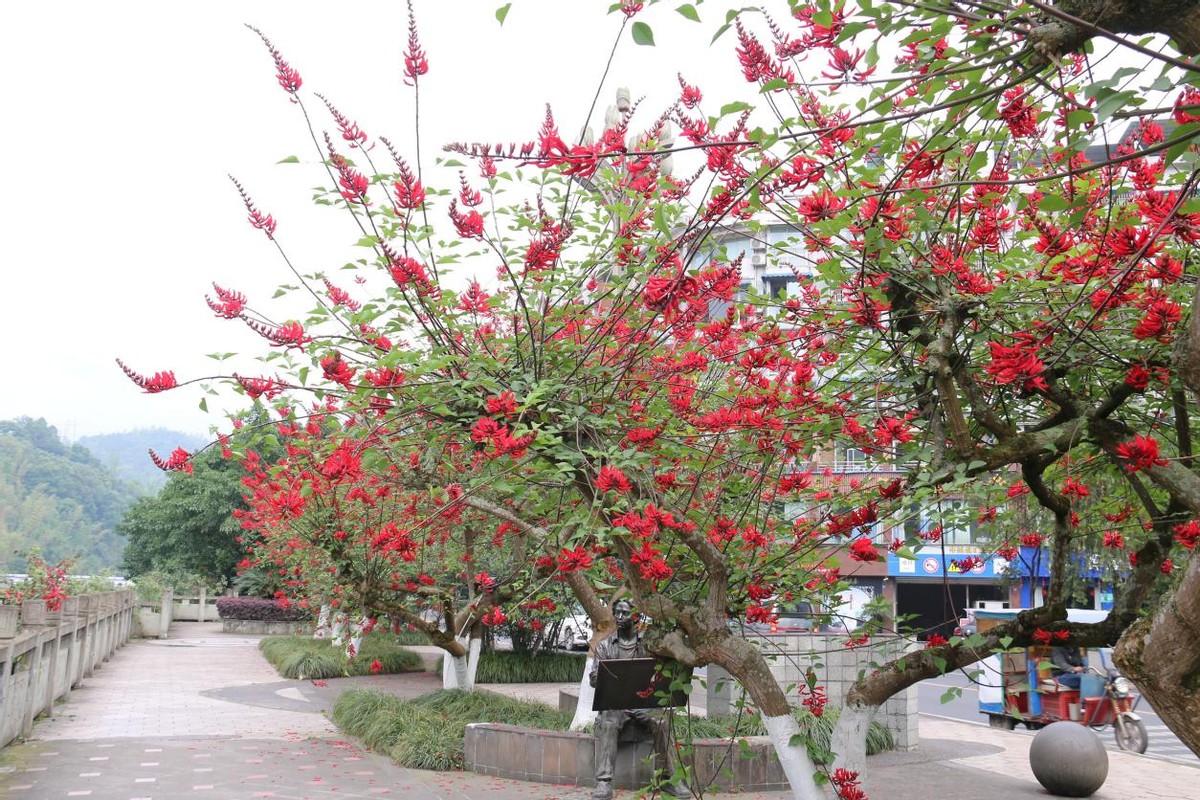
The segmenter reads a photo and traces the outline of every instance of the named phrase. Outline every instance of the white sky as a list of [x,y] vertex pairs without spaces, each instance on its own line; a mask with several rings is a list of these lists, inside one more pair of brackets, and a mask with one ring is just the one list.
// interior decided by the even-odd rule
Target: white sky
[[[269,294],[289,277],[265,236],[251,228],[226,173],[239,177],[261,208],[279,220],[278,236],[305,272],[329,270],[363,253],[347,246],[357,239],[344,216],[310,208],[308,189],[326,181],[311,165],[274,165],[292,153],[311,161],[314,153],[296,109],[277,85],[268,51],[243,22],[260,28],[304,78],[304,89],[322,92],[372,136],[384,134],[412,159],[412,90],[401,83],[402,56],[407,34],[404,2],[371,0],[343,6],[307,0],[207,0],[199,2],[48,0],[5,4],[0,33],[0,86],[6,107],[0,135],[9,187],[0,198],[0,275],[4,276],[0,333],[10,353],[0,398],[0,419],[43,416],[69,438],[157,425],[200,434],[223,422],[215,397],[204,415],[197,386],[146,396],[118,370],[117,356],[144,375],[171,368],[181,382],[220,371],[203,353],[223,351],[262,353],[266,344],[239,323],[215,319],[203,301],[212,281],[247,293],[253,306],[270,310]],[[535,138],[546,102],[551,102],[565,138],[579,128],[596,89],[620,21],[603,0],[515,0],[503,29],[493,15],[501,0],[417,1],[416,14],[432,70],[422,81],[422,144],[427,164],[447,140],[523,141]],[[730,34],[710,49],[708,42],[730,3],[701,4],[702,25],[676,14],[674,1],[649,7],[638,18],[653,26],[658,47],[637,47],[626,32],[599,103],[599,118],[621,84],[646,97],[639,128],[677,95],[676,72],[705,88],[708,114],[742,89]],[[307,96],[308,107],[323,128],[332,128],[318,100]]]

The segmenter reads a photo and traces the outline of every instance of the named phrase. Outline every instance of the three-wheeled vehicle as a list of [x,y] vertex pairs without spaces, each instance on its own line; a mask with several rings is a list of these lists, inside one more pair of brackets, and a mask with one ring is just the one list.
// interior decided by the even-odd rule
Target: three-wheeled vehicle
[[[1140,698],[1133,690],[1132,684],[1108,665],[1103,651],[1091,651],[1088,672],[1082,674],[1080,687],[1076,689],[1062,685],[1052,676],[1051,647],[1033,646],[1027,648],[989,656],[981,662],[982,672],[979,678],[979,711],[988,716],[991,726],[1012,729],[1019,722],[1032,729],[1057,721],[1074,721],[1099,731],[1112,725],[1116,742],[1121,749],[1141,753],[1148,747],[1148,736],[1144,724],[1134,710]],[[1000,623],[1014,618],[1020,609],[980,609],[975,612],[978,632],[983,634]],[[1068,620],[1075,622],[1100,622],[1107,616],[1107,612],[1083,609],[1068,609]]]

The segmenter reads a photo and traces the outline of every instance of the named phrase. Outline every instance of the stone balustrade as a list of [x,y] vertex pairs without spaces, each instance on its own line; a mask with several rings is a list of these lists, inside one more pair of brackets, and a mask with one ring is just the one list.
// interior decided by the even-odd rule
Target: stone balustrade
[[0,746],[5,746],[19,736],[29,736],[37,716],[54,714],[55,703],[63,700],[130,638],[133,626],[134,592],[127,589],[66,598],[59,610],[47,612],[45,600],[25,601],[19,606],[0,606]]

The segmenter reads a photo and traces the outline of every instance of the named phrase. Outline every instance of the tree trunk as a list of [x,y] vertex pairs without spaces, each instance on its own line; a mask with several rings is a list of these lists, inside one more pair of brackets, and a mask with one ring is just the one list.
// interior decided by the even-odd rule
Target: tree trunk
[[591,685],[589,677],[594,661],[594,653],[589,651],[580,685],[578,696],[578,702],[574,717],[569,727],[570,731],[581,731],[594,722],[597,713],[592,709],[595,693],[595,689]]
[[866,741],[870,724],[880,705],[847,702],[842,708],[837,722],[832,733],[830,747],[834,755],[833,769],[841,768],[862,773],[866,766]]
[[1173,733],[1194,753],[1200,756],[1200,558],[1193,556],[1187,565],[1185,575],[1175,591],[1165,597],[1154,614],[1140,620],[1129,627],[1119,641],[1114,653],[1114,659],[1122,674],[1132,681]]
[[458,641],[464,649],[461,654],[456,654],[449,651],[443,659],[443,689],[458,689],[464,691],[473,691],[477,672],[482,643],[482,638],[473,636],[468,639],[460,637]]
[[792,714],[791,704],[770,670],[764,656],[755,646],[743,639],[726,635],[713,649],[712,662],[723,668],[742,686],[761,715],[795,800],[823,800],[825,794],[815,781],[816,766],[809,755],[797,721]]

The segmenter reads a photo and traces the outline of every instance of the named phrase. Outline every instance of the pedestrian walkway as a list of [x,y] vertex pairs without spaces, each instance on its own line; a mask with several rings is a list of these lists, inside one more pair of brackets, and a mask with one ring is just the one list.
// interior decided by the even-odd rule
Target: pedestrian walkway
[[[38,722],[30,740],[0,752],[0,798],[122,800],[220,800],[393,797],[417,800],[586,800],[590,789],[514,782],[466,773],[437,773],[405,769],[342,738],[323,713],[347,686],[361,685],[410,696],[437,688],[441,682],[433,675],[373,676],[316,682],[281,680],[257,651],[257,637],[222,635],[214,624],[186,623],[173,626],[174,639],[133,641],[118,652],[47,719]],[[1028,770],[1028,749],[1033,737],[928,717],[921,722],[921,745],[916,751],[870,757],[863,785],[871,800],[901,800],[919,796],[963,800],[1047,798]],[[1110,754],[1109,780],[1095,797],[1101,800],[1182,800],[1199,796],[1200,768],[1131,754]],[[785,793],[725,795],[726,800],[783,800]],[[535,693],[554,703],[558,687],[546,684]]]

